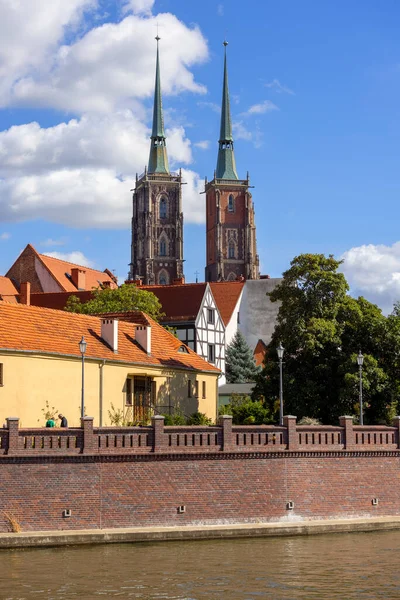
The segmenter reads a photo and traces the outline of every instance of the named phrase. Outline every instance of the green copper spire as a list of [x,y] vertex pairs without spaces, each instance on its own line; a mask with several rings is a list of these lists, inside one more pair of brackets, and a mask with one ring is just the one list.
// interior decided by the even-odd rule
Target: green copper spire
[[153,121],[148,169],[148,173],[169,173],[169,169],[164,128],[162,106],[159,60],[159,47],[158,43],[160,39],[158,35],[156,36],[157,44],[156,72],[155,83],[154,104],[153,111]]
[[237,180],[238,176],[236,171],[236,167],[233,146],[233,141],[230,108],[227,67],[226,49],[228,42],[224,41],[225,52],[224,63],[224,72],[223,87],[222,102],[221,121],[219,147],[217,163],[216,176],[219,179]]

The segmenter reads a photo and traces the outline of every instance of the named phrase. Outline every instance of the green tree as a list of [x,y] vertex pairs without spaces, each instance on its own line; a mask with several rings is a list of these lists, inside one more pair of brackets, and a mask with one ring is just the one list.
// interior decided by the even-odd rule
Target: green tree
[[289,269],[284,273],[282,282],[269,294],[272,301],[280,301],[277,325],[268,348],[266,361],[253,392],[253,399],[264,397],[272,413],[279,391],[279,372],[276,349],[281,341],[285,349],[284,358],[284,406],[286,414],[295,414],[298,418],[311,417],[326,423],[337,424],[338,417],[343,414],[359,414],[358,391],[359,377],[356,357],[360,348],[364,355],[363,378],[365,422],[370,423],[388,420],[397,406],[399,395],[399,382],[397,354],[400,350],[400,317],[395,314],[386,318],[378,307],[361,297],[356,299],[348,295],[348,284],[343,274],[338,271],[341,263],[332,256],[305,254],[294,258]]
[[163,316],[161,304],[156,296],[152,293],[141,289],[135,285],[129,284],[124,284],[119,287],[114,289],[107,288],[103,289],[94,289],[92,293],[94,298],[83,304],[78,297],[74,296],[69,297],[66,307],[67,311],[83,314],[92,315],[110,312],[124,312],[136,310],[143,311],[157,321]]
[[253,354],[246,341],[242,333],[238,329],[231,343],[228,345],[226,353],[226,378],[229,383],[243,383],[255,381],[260,369],[256,366]]

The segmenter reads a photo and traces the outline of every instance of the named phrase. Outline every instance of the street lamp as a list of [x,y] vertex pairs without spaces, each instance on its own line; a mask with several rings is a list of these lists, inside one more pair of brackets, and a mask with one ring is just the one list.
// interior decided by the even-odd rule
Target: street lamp
[[363,425],[363,399],[362,378],[362,369],[364,360],[364,356],[362,354],[360,349],[358,356],[357,357],[357,361],[359,368],[359,395],[360,417],[360,425]]
[[85,354],[87,346],[87,342],[85,340],[83,335],[82,338],[80,342],[79,343],[79,347],[82,357],[82,377],[81,398],[81,418],[84,418],[84,366]]
[[279,357],[280,379],[280,426],[283,426],[283,367],[282,363],[284,351],[284,349],[281,342],[280,343],[277,349],[278,359]]

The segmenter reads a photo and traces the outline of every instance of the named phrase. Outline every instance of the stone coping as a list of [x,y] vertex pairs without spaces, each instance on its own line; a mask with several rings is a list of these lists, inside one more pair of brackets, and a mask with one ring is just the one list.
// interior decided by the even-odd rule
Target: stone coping
[[88,544],[156,542],[194,540],[221,539],[235,539],[257,537],[268,537],[344,533],[378,531],[400,529],[400,516],[387,517],[293,521],[261,523],[248,523],[170,527],[154,527],[107,529],[72,530],[68,531],[48,531],[5,533],[0,533],[0,549],[31,548]]

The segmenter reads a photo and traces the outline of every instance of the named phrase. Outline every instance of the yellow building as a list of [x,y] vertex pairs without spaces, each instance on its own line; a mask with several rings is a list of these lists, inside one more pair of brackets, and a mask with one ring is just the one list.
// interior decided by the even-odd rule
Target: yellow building
[[[19,417],[22,427],[36,427],[45,425],[44,414],[47,406],[66,416],[70,426],[79,426],[81,412],[82,371],[84,375],[84,411],[87,416],[93,416],[95,426],[111,425],[111,416],[119,411],[127,422],[144,423],[155,413],[169,414],[178,410],[187,416],[199,410],[215,421],[217,409],[217,382],[220,370],[205,361],[143,312],[130,313],[130,322],[109,318],[101,318],[18,304],[0,303],[0,393],[1,419],[11,416]],[[83,336],[87,344],[83,360],[79,345]]]

